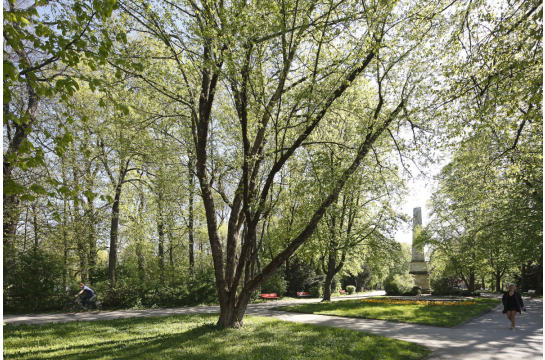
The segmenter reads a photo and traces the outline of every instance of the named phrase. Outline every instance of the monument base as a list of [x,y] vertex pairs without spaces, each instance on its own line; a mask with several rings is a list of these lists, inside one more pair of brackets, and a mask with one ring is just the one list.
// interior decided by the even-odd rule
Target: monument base
[[410,262],[410,274],[414,276],[415,285],[421,288],[422,293],[429,293],[430,290],[429,275],[427,267],[427,261],[421,262]]

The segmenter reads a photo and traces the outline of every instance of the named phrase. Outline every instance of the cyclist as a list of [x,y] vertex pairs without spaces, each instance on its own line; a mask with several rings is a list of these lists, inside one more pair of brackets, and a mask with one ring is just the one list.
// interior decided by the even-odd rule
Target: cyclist
[[79,283],[80,288],[82,289],[79,293],[75,295],[76,299],[81,293],[85,292],[85,294],[82,298],[82,304],[85,309],[87,309],[86,302],[86,300],[91,299],[94,295],[94,291],[83,283]]

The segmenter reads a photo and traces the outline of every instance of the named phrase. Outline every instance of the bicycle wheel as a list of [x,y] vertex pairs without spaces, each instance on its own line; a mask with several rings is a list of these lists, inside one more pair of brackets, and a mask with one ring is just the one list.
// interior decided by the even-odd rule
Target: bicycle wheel
[[102,309],[102,303],[101,305],[100,301],[94,301],[91,307],[91,312],[95,313],[99,313]]
[[76,303],[72,302],[67,302],[63,307],[63,312],[66,314],[76,314],[78,311],[78,307]]

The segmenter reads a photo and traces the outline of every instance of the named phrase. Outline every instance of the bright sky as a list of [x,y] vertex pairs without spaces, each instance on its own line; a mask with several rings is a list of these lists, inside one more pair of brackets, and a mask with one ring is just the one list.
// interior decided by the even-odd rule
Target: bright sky
[[[409,189],[410,189],[405,203],[401,208],[402,212],[412,217],[414,207],[421,207],[422,209],[423,226],[425,226],[429,217],[427,205],[427,201],[431,198],[433,184],[431,179],[413,179],[408,182]],[[395,235],[395,239],[400,242],[411,244],[412,242],[412,223],[408,225],[401,227]]]
[[[412,218],[413,214],[413,209],[416,207],[421,207],[422,211],[422,225],[426,226],[429,219],[430,211],[427,203],[431,198],[432,193],[437,184],[433,177],[438,174],[441,170],[450,160],[450,156],[441,153],[439,162],[422,171],[425,171],[425,176],[421,174],[412,178],[407,181],[409,192],[405,202],[401,207],[400,210],[407,215]],[[399,242],[402,242],[412,244],[412,221],[408,225],[401,226],[395,235],[395,239]],[[412,171],[415,173],[419,173],[413,167]]]

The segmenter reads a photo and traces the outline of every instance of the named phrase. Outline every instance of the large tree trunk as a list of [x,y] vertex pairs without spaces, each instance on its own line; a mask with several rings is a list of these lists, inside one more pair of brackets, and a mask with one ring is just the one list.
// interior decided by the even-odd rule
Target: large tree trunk
[[331,301],[331,286],[333,278],[329,272],[328,272],[325,279],[323,291],[323,297],[322,301]]
[[494,273],[495,279],[495,286],[496,290],[494,291],[500,291],[501,284],[501,280],[503,275],[505,271],[505,269],[501,271],[499,270],[498,270]]

